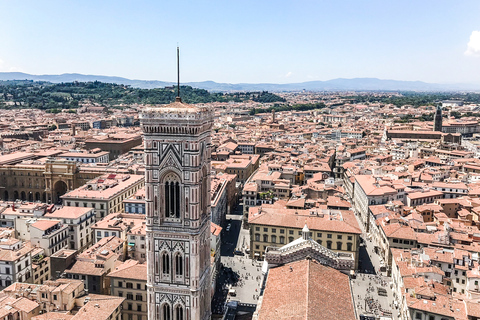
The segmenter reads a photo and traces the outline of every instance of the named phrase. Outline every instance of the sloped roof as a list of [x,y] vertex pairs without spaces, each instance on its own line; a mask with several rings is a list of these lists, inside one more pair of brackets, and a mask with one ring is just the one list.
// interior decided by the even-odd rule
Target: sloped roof
[[355,320],[351,291],[348,276],[335,269],[322,265],[314,260],[306,259],[270,269],[265,290],[259,312],[259,320],[283,319],[296,320],[306,319],[313,320],[317,319],[328,320]]

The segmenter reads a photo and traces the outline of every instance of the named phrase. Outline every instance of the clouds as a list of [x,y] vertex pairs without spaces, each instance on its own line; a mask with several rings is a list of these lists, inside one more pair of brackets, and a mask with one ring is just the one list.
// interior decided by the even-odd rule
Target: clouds
[[291,77],[292,73],[291,71],[289,72],[285,75],[285,78],[287,78]]
[[470,40],[468,44],[467,45],[467,50],[465,51],[465,55],[472,56],[479,56],[480,58],[480,31],[473,31],[471,35],[470,36]]

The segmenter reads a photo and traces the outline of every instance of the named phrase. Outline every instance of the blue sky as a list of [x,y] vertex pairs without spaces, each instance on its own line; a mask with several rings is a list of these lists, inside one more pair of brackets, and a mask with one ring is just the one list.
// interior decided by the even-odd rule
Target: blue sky
[[54,1],[0,0],[0,71],[18,71],[35,74],[77,73],[118,76],[136,79],[174,81],[176,77],[176,44],[181,47],[181,77],[183,82],[212,80],[218,82],[238,83],[242,82],[255,83],[263,82],[286,83],[339,78],[371,77],[400,80],[418,80],[437,83],[480,83],[480,31],[480,1],[408,1],[360,1],[242,0],[204,1],[200,0],[114,1],[102,0]]

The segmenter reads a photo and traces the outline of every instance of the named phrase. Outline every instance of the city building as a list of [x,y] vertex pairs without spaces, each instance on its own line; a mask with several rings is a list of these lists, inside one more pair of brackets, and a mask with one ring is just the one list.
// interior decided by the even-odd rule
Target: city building
[[147,268],[146,264],[142,264],[134,260],[127,260],[118,266],[108,274],[110,281],[110,295],[125,298],[122,308],[123,320],[148,320],[147,307]]
[[113,270],[117,262],[122,256],[124,245],[124,240],[112,236],[104,238],[80,254],[76,255],[76,261],[67,269],[64,271],[67,279],[80,279],[84,281],[85,287],[89,293],[100,294],[106,294],[110,293],[109,286],[110,288],[109,280],[106,275]]
[[302,235],[302,230],[306,223],[311,233],[310,237],[319,244],[332,251],[349,253],[353,254],[356,267],[358,263],[359,238],[361,232],[353,212],[348,210],[336,210],[312,208],[307,210],[297,209],[287,209],[278,204],[278,202],[272,205],[263,205],[259,207],[251,207],[249,211],[248,222],[250,230],[250,255],[252,259],[263,259],[267,248],[271,246],[273,247],[282,246],[291,243],[300,236]]
[[144,176],[139,175],[119,174],[107,174],[89,181],[84,185],[61,196],[61,198],[66,206],[93,208],[95,212],[97,221],[109,214],[117,212],[122,212],[124,209],[123,201],[133,195],[144,186]]

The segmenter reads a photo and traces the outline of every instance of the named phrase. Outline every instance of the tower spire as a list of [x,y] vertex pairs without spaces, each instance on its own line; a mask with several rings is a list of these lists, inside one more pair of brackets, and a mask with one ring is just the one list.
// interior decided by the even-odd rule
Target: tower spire
[[176,102],[181,102],[180,91],[180,76],[179,59],[179,47],[177,43],[177,93]]

